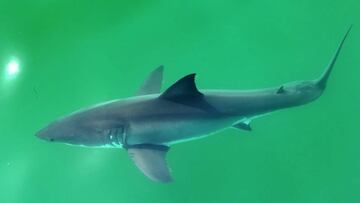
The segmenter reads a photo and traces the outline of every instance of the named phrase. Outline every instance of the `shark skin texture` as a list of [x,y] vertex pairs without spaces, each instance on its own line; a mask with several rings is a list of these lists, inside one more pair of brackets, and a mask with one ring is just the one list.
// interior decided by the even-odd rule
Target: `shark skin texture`
[[50,142],[58,142],[73,145],[91,147],[107,147],[122,148],[126,150],[129,156],[144,175],[154,181],[165,183],[172,181],[171,171],[166,161],[166,155],[173,144],[202,138],[230,127],[251,132],[250,122],[255,118],[278,110],[307,104],[319,98],[325,90],[327,82],[344,43],[352,27],[350,27],[339,44],[328,66],[319,78],[312,80],[296,81],[272,88],[234,91],[226,90],[198,90],[195,81],[195,74],[187,75],[177,81],[165,91],[161,92],[161,87],[163,75],[163,66],[156,68],[147,78],[135,96],[111,101],[78,111],[54,121],[36,133],[37,137]]

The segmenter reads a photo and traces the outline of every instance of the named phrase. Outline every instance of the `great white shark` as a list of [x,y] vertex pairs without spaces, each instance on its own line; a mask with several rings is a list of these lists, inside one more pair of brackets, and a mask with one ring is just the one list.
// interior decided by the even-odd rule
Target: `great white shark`
[[64,143],[75,145],[93,147],[109,147],[124,148],[136,165],[146,176],[155,181],[162,182],[168,182],[172,180],[171,173],[166,161],[166,154],[169,150],[170,146],[176,143],[197,139],[231,127],[247,131],[251,131],[250,122],[257,117],[281,109],[303,105],[313,101],[321,96],[326,87],[328,79],[332,71],[338,56],[351,29],[351,26],[342,39],[329,64],[321,76],[317,79],[287,83],[273,88],[240,91],[220,90],[199,90],[195,83],[195,74],[190,74],[180,79],[167,89],[161,93],[161,87],[163,75],[163,66],[159,67],[152,72],[145,81],[135,96],[123,99],[111,101],[78,111],[51,123],[46,127],[37,132],[36,136],[47,141]]

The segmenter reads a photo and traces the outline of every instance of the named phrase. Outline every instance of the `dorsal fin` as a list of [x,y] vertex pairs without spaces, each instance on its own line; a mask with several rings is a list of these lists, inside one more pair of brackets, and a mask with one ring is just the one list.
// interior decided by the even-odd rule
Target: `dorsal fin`
[[158,98],[163,99],[178,103],[199,109],[201,109],[205,111],[214,113],[218,113],[218,110],[210,104],[204,99],[204,95],[197,89],[195,82],[195,75],[197,75],[193,73],[186,76],[182,78],[176,82],[163,93]]
[[160,93],[162,83],[163,75],[163,66],[161,65],[150,73],[146,80],[143,83],[136,95],[143,95]]
[[161,94],[159,98],[163,99],[174,100],[178,100],[183,98],[187,98],[191,97],[192,98],[196,98],[203,97],[203,95],[197,88],[195,82],[195,75],[197,75],[193,73],[186,76],[182,78],[176,82],[163,93]]

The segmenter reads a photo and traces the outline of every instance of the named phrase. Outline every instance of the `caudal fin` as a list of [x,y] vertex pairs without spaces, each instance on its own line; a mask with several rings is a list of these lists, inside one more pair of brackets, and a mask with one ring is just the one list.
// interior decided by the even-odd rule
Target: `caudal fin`
[[326,69],[319,79],[317,79],[316,83],[319,88],[324,89],[325,89],[328,79],[332,71],[337,59],[340,52],[346,39],[352,28],[352,24],[348,29],[346,33],[342,39],[342,40],[339,45],[327,68]]

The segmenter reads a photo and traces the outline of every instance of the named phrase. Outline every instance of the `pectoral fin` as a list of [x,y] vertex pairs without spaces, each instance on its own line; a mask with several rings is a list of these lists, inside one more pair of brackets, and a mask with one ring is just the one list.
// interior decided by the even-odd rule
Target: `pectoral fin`
[[172,181],[171,173],[166,161],[166,154],[169,149],[169,147],[161,145],[143,144],[130,146],[127,149],[129,155],[135,164],[140,170],[143,174],[152,180],[158,182],[167,183]]
[[163,66],[160,66],[153,71],[152,71],[148,77],[144,82],[140,88],[136,95],[143,95],[160,93],[163,77]]

